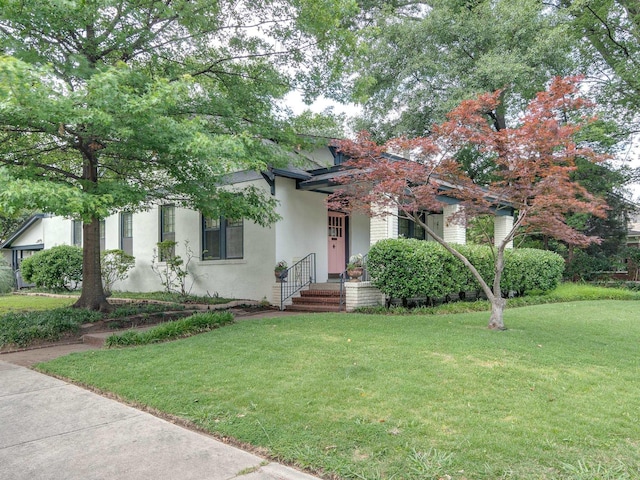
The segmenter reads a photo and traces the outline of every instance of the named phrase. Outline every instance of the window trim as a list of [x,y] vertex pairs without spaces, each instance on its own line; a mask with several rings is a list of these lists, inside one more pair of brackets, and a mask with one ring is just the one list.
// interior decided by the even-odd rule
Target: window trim
[[[238,225],[229,225],[233,221],[221,216],[218,219],[218,228],[206,228],[206,219],[214,220],[210,217],[206,217],[201,214],[201,261],[244,260],[244,219],[237,220]],[[238,228],[241,230],[240,243],[240,256],[229,256],[227,237],[227,232],[233,228]],[[207,232],[212,234],[217,231],[219,250],[216,256],[211,256],[209,251],[205,253],[206,239]]]
[[[133,255],[133,212],[120,212],[120,249],[129,255]],[[127,223],[130,223],[130,236],[125,236],[127,228],[125,228]],[[128,249],[125,242],[130,241],[130,246]],[[130,218],[130,222],[126,222],[126,218]]]
[[83,225],[82,220],[77,220],[73,219],[72,222],[72,245],[75,246],[82,247],[83,243]]
[[[170,241],[176,242],[176,225],[175,204],[168,204],[166,205],[161,205],[159,209],[159,242]],[[171,212],[170,216],[173,230],[169,231],[165,231],[166,225],[165,212]],[[159,253],[159,262],[165,262],[166,260],[161,250]],[[171,256],[175,256],[175,246],[170,253]]]

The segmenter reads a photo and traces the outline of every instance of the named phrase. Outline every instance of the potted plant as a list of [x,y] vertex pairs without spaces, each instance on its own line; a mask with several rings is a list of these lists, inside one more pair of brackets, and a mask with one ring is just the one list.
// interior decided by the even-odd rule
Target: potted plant
[[350,278],[352,282],[360,282],[359,278],[363,275],[363,256],[361,253],[350,255],[349,262],[347,265],[347,273]]
[[286,261],[282,260],[278,262],[277,262],[274,269],[275,278],[277,283],[280,283],[284,281],[288,274],[287,270],[288,266]]

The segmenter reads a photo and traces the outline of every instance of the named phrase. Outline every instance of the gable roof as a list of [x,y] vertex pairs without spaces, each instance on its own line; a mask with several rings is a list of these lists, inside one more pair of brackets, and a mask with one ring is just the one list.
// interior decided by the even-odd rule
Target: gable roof
[[33,215],[23,223],[23,225],[11,235],[8,238],[4,243],[0,244],[0,249],[5,248],[10,248],[12,243],[17,239],[27,230],[34,224],[46,216],[47,215],[43,213],[39,213]]

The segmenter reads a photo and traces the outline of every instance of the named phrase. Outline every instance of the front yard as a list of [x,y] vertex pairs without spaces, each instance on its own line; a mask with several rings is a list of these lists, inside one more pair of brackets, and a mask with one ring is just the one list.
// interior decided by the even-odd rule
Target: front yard
[[487,331],[487,312],[436,316],[400,316],[323,314],[245,321],[195,337],[164,344],[136,348],[94,351],[62,358],[39,367],[43,370],[115,393],[126,399],[187,419],[218,436],[252,444],[270,456],[332,477],[362,479],[576,479],[640,479],[640,326],[637,301],[584,301],[515,308],[506,311],[507,332]]

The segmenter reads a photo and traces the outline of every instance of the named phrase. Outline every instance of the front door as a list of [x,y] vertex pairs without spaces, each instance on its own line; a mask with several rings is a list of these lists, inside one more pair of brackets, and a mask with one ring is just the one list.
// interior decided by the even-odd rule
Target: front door
[[345,214],[334,212],[328,212],[328,274],[338,274],[344,271],[345,267],[345,240],[346,234],[345,230],[346,218]]

